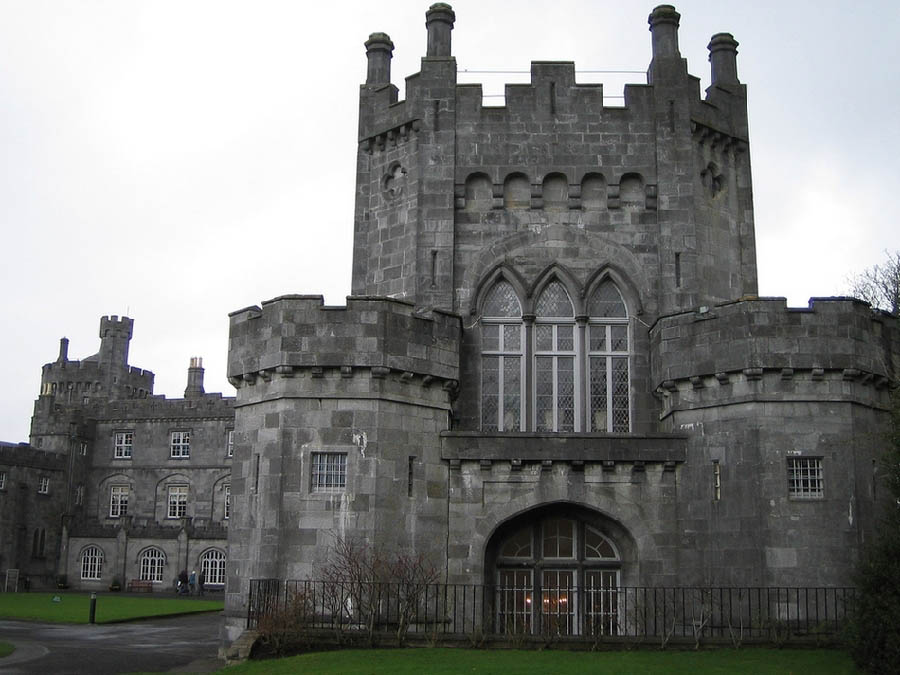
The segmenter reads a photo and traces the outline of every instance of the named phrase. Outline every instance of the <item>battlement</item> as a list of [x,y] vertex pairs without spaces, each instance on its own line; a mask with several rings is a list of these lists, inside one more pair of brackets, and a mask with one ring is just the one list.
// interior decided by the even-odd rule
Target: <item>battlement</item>
[[577,117],[592,125],[654,116],[656,88],[669,104],[676,89],[678,98],[688,101],[691,115],[697,122],[747,141],[745,86],[738,79],[736,58],[738,42],[728,33],[715,33],[708,44],[711,81],[705,99],[701,99],[699,79],[688,74],[687,66],[678,49],[678,29],[681,15],[670,5],[655,7],[648,20],[651,34],[651,59],[646,82],[625,85],[624,104],[605,106],[602,84],[577,84],[575,63],[532,61],[530,84],[505,84],[506,106],[483,106],[482,84],[456,84],[457,69],[450,47],[450,37],[455,18],[450,6],[440,4],[431,6],[427,14],[429,51],[435,29],[439,29],[441,47],[422,59],[422,70],[405,78],[405,100],[398,100],[398,89],[390,83],[391,61],[394,43],[386,33],[373,33],[365,43],[368,61],[367,80],[361,90],[360,142],[367,151],[389,147],[392,141],[438,127],[440,118],[456,116],[455,124],[460,132],[476,122],[506,125],[542,119],[563,121]]
[[14,444],[0,441],[0,465],[35,468],[39,469],[61,471],[66,468],[67,460],[58,453],[38,449],[26,443]]
[[234,397],[227,397],[219,393],[201,393],[188,398],[172,399],[159,395],[139,399],[119,400],[104,402],[93,409],[96,414],[104,419],[123,420],[151,420],[174,419],[180,420],[197,419],[232,418],[233,414]]
[[425,312],[416,309],[412,303],[381,297],[348,297],[345,307],[325,306],[323,296],[287,295],[230,314],[229,380],[237,387],[259,376],[266,379],[276,375],[291,377],[298,371],[312,370],[313,376],[321,375],[325,369],[339,369],[343,377],[350,377],[355,369],[369,369],[376,378],[393,372],[454,382],[458,379],[458,359],[461,325],[459,316],[437,310]]
[[123,316],[112,315],[101,317],[99,336],[102,338],[112,336],[124,337],[130,339],[133,334],[133,319]]
[[867,303],[851,298],[811,298],[808,308],[789,308],[784,298],[751,298],[663,317],[650,330],[651,345],[656,355],[652,369],[654,381],[664,390],[675,391],[679,381],[689,381],[694,388],[702,388],[707,380],[726,385],[735,378],[760,381],[768,372],[783,380],[791,380],[803,373],[816,382],[827,379],[830,373],[844,383],[859,382],[885,390],[896,380],[900,363],[900,332],[895,319],[870,308]]
[[67,392],[107,398],[114,395],[112,390],[127,398],[143,398],[152,395],[155,376],[152,371],[130,366],[126,366],[116,369],[114,385],[110,380],[107,366],[95,360],[67,360],[48,363],[43,366],[40,395],[55,395]]

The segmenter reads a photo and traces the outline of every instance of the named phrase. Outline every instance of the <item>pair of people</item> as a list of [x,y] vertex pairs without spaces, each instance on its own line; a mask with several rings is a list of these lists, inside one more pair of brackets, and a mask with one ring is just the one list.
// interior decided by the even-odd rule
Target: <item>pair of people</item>
[[201,571],[198,576],[197,570],[192,570],[189,576],[186,570],[182,570],[177,578],[176,587],[177,594],[186,594],[193,595],[196,593],[203,597],[204,591],[204,573]]

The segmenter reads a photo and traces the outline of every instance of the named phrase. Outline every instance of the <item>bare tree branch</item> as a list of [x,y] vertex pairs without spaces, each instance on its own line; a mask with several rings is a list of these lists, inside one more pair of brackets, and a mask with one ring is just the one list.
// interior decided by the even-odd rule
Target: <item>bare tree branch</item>
[[900,316],[900,251],[891,252],[885,249],[886,260],[882,264],[878,264],[850,278],[850,293],[857,298],[867,301],[872,306],[886,311],[895,316]]

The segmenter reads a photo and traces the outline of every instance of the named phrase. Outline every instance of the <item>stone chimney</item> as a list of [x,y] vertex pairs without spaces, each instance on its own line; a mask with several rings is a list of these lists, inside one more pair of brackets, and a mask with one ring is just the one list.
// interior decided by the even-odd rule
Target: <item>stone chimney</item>
[[711,81],[712,85],[721,84],[739,84],[737,73],[736,59],[738,42],[728,33],[718,33],[713,35],[708,46],[709,52],[709,59],[711,66]]
[[371,34],[365,44],[368,63],[366,85],[383,85],[390,84],[392,52],[395,46],[387,33],[377,32]]
[[455,19],[455,14],[450,5],[443,3],[437,3],[432,5],[426,13],[427,43],[426,58],[451,58],[451,34]]
[[188,372],[188,377],[187,386],[184,393],[184,398],[189,398],[201,396],[205,393],[204,386],[204,370],[201,357],[191,357]]

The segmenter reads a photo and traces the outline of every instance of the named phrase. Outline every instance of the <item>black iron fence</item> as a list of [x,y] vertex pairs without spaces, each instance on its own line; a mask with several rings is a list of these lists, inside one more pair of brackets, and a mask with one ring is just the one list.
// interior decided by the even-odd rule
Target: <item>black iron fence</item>
[[247,628],[265,628],[266,621],[286,623],[297,629],[328,629],[341,632],[392,633],[401,638],[413,633],[428,637],[481,635],[511,638],[534,636],[594,639],[615,638],[694,639],[719,638],[736,642],[751,639],[781,640],[790,635],[823,638],[836,635],[842,628],[853,605],[855,589],[836,587],[801,588],[775,587],[600,587],[546,588],[479,585],[324,582],[269,579],[253,579],[249,588]]

